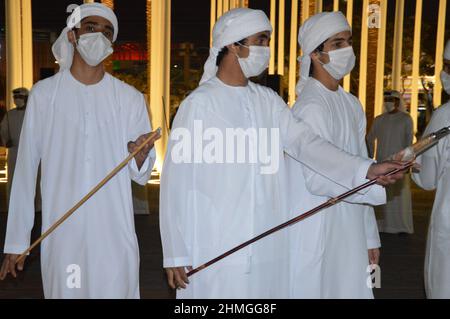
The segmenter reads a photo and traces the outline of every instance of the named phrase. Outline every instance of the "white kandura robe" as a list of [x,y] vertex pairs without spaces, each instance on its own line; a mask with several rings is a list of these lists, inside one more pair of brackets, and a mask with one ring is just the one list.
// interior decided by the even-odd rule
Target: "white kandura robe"
[[[41,159],[42,219],[42,231],[46,230],[69,209],[85,195],[128,155],[127,143],[151,130],[145,101],[141,93],[108,74],[97,84],[86,86],[76,80],[69,71],[65,70],[50,78],[37,83],[31,92],[23,126],[15,174],[12,189],[4,253],[21,254],[30,245],[30,235],[34,219],[34,188],[39,161]],[[139,172],[134,160],[41,243],[41,266],[45,298],[139,298],[139,261],[138,244],[135,231],[130,178],[143,185],[149,179],[155,156],[153,149]],[[77,284],[76,276],[80,279],[80,289],[66,283]]]
[[[290,227],[290,254],[291,258],[290,289],[290,298],[373,298],[372,290],[367,286],[368,271],[368,249],[381,247],[373,208],[365,204],[379,205],[386,201],[385,190],[380,186],[376,185],[353,196],[338,204],[324,210],[306,220]],[[299,98],[292,109],[295,118],[308,123],[312,131],[331,143],[351,154],[367,158],[365,139],[366,119],[360,103],[356,98],[339,87],[338,91],[330,91],[314,78],[309,78]],[[307,167],[294,159],[287,157],[290,205],[292,218],[313,208],[347,191],[340,185],[332,182],[328,174]],[[335,160],[336,169],[340,169],[341,162]],[[324,152],[323,156],[333,158],[332,154]]]
[[[420,173],[416,173],[412,175],[413,180],[421,187],[427,190],[432,190],[437,189],[430,221],[429,225],[424,269],[425,275],[425,286],[427,297],[431,299],[450,299],[450,197],[449,193],[450,187],[450,137],[448,136],[443,139],[435,146],[417,158],[417,163],[421,165]],[[429,124],[424,133],[424,135],[440,130],[442,128],[450,125],[450,102],[440,107],[435,111]]]
[[[288,212],[286,193],[286,171],[283,150],[319,171],[327,171],[330,179],[340,182],[343,187],[350,188],[362,183],[373,161],[350,155],[312,134],[308,126],[294,120],[290,110],[281,98],[270,89],[250,82],[247,87],[233,87],[225,84],[216,77],[201,85],[183,101],[175,118],[161,179],[160,209],[160,223],[164,257],[164,267],[198,266],[251,238],[287,220]],[[187,289],[177,291],[177,298],[287,298],[289,294],[288,233],[284,229],[232,255],[192,276]],[[279,164],[279,169],[273,174],[262,175],[260,169],[265,164],[237,163],[175,163],[170,153],[180,151],[174,135],[178,128],[186,128],[194,136],[194,120],[202,121],[203,129],[216,128],[225,136],[226,130],[235,128],[278,129],[279,136],[273,149]],[[210,152],[208,146],[214,138],[210,136],[203,142],[206,152]],[[226,146],[218,146],[216,151],[221,150]],[[196,147],[203,151],[202,146],[197,143]],[[228,154],[233,159],[237,156]]]
[[[393,114],[385,113],[375,118],[374,122],[367,137],[367,142],[369,151],[373,156],[375,145],[375,140],[377,141],[376,156],[377,161],[382,161],[386,159],[411,145],[413,140],[413,124],[411,116],[407,113],[403,112],[398,112]],[[410,176],[406,175],[404,179],[386,187],[387,197],[387,204],[376,208],[377,214],[380,213],[379,226],[380,232],[393,233],[408,233],[412,234],[414,231],[412,209],[410,183]]]

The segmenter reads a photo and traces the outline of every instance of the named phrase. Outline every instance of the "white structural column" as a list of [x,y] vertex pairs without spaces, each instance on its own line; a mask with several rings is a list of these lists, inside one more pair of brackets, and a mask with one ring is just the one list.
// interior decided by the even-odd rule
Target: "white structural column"
[[441,98],[442,84],[440,80],[440,74],[443,68],[443,57],[445,41],[445,32],[446,14],[446,10],[447,0],[440,0],[439,6],[438,17],[438,23],[436,45],[435,72],[435,77],[436,79],[434,89],[433,100],[434,108],[442,104]]
[[150,75],[149,79],[150,83],[150,110],[153,128],[162,127],[162,138],[156,144],[157,159],[156,166],[157,170],[161,171],[163,161],[168,141],[168,130],[170,111],[170,46],[171,30],[170,26],[171,18],[171,0],[147,0],[151,15],[150,36],[151,41],[150,48]]
[[[352,26],[353,10],[353,0],[347,0],[347,4],[346,17],[350,25],[351,26]],[[351,74],[348,74],[348,75],[344,77],[343,85],[344,91],[345,89],[348,93],[350,90],[351,78]]]
[[402,71],[402,61],[403,39],[404,10],[405,0],[396,0],[395,22],[394,29],[393,59],[392,64],[392,89],[396,90],[401,91],[402,87],[401,79]]
[[13,107],[12,90],[19,87],[31,88],[33,84],[33,58],[32,31],[31,0],[6,0],[6,57],[7,63],[6,104],[8,109]]
[[278,60],[277,73],[280,75],[284,75],[284,70],[285,62],[284,64],[285,54],[285,0],[279,0],[279,11],[278,32]]
[[384,82],[385,57],[386,37],[387,14],[388,0],[380,0],[380,27],[378,30],[377,58],[376,67],[376,78],[375,93],[374,116],[376,117],[382,113],[383,104]]
[[291,0],[291,20],[290,43],[289,66],[289,81],[288,100],[289,106],[292,107],[295,102],[296,98],[296,92],[295,87],[296,89],[297,75],[297,58],[298,52],[297,47],[298,21],[298,0]]
[[412,74],[411,99],[410,114],[413,120],[414,128],[414,132],[417,133],[418,113],[418,95],[419,91],[420,69],[420,59],[421,37],[421,24],[422,16],[423,0],[416,0],[416,10],[415,19],[414,38],[413,53]]
[[358,96],[361,103],[364,109],[366,108],[366,102],[367,70],[368,48],[368,18],[369,4],[369,0],[363,0],[362,14],[361,35],[360,61],[359,89],[359,93]]

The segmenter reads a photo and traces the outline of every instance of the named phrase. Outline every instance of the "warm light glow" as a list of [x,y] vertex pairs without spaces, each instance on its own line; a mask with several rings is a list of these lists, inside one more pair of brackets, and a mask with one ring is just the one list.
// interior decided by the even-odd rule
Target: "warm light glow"
[[446,14],[446,10],[447,0],[440,0],[439,6],[438,17],[438,22],[436,46],[435,69],[435,74],[436,82],[435,80],[433,99],[434,107],[441,105],[442,101],[441,102],[442,86],[440,79],[440,74],[443,68],[443,57],[445,41],[445,32]]
[[291,13],[291,27],[290,44],[289,67],[289,90],[288,97],[289,95],[288,101],[291,108],[294,104],[296,99],[296,92],[295,87],[296,89],[297,75],[297,56],[298,54],[297,47],[298,19],[298,0],[292,0]]
[[269,66],[269,74],[272,75],[275,73],[275,49],[276,21],[276,0],[271,0],[270,3],[270,20],[273,30],[272,36],[273,34],[273,36],[270,42],[270,48],[271,56]]
[[285,50],[285,0],[279,0],[279,13],[278,34],[278,60],[277,73],[280,75],[284,75],[284,70],[285,62],[284,64]]
[[359,88],[359,92],[358,96],[364,110],[366,109],[366,98],[367,76],[367,69],[368,47],[368,12],[369,0],[363,0],[362,14],[361,33],[361,38],[360,61],[360,65]]
[[334,0],[333,5],[333,11],[339,11],[339,0]]
[[377,58],[376,67],[376,75],[375,94],[374,115],[375,117],[383,113],[384,89],[384,78],[385,58],[386,36],[387,12],[388,0],[380,0],[380,27],[378,30]]
[[216,0],[211,0],[210,3],[210,47],[212,47],[212,40],[213,28],[215,24],[216,20],[216,8],[217,10],[216,4]]
[[12,95],[12,90],[19,87],[24,87],[31,89],[33,82],[33,56],[32,29],[31,0],[6,0],[6,47],[7,73],[6,80],[6,105],[9,110],[14,107]]
[[420,77],[420,60],[421,32],[422,10],[423,4],[422,0],[416,0],[416,11],[415,20],[414,39],[413,52],[412,75],[411,98],[411,106],[410,113],[413,120],[414,128],[414,133],[418,132],[417,131],[418,117],[418,88]]
[[168,135],[167,118],[170,111],[170,42],[171,35],[170,26],[171,14],[170,10],[171,4],[170,0],[148,0],[148,11],[150,26],[150,31],[148,35],[150,42],[150,75],[149,79],[150,95],[150,106],[152,125],[154,129],[162,127],[162,136],[160,140],[156,142],[155,146],[157,154],[157,160],[155,166],[158,171],[161,171],[168,140]]
[[396,0],[396,8],[394,32],[393,62],[392,63],[392,88],[395,90],[402,91],[401,77],[402,69],[402,62],[403,40],[403,32],[404,12],[404,8],[405,0]]
[[[347,9],[346,16],[350,26],[352,26],[353,10],[353,0],[347,0]],[[348,74],[348,75],[344,77],[343,86],[344,90],[345,90],[350,93],[351,75],[352,74]]]

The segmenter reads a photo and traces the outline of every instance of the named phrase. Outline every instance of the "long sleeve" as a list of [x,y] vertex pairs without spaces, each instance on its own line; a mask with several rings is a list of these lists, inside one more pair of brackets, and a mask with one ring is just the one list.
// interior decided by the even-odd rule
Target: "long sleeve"
[[[151,132],[151,126],[145,101],[142,94],[138,93],[134,98],[131,103],[128,127],[128,141],[134,141],[141,135]],[[134,158],[128,165],[131,179],[141,185],[145,185],[150,178],[151,174],[156,158],[155,147],[149,153],[148,158],[144,162],[140,170],[138,168]]]
[[162,172],[161,177],[160,204],[160,228],[163,251],[163,268],[173,267],[190,266],[194,263],[191,252],[193,224],[195,217],[195,211],[200,208],[196,206],[196,197],[197,195],[195,187],[196,177],[196,165],[188,160],[184,161],[177,156],[181,150],[185,154],[191,153],[179,148],[181,146],[191,147],[191,138],[194,132],[193,126],[194,120],[199,119],[196,110],[199,106],[194,98],[188,98],[181,105],[174,121]]
[[[287,141],[288,146],[286,152],[292,157],[305,165],[303,168],[305,178],[306,186],[311,193],[318,196],[335,197],[349,190],[366,182],[366,176],[369,168],[374,162],[367,158],[349,154],[330,143],[331,137],[328,128],[328,122],[324,116],[322,106],[309,104],[311,105],[303,106],[301,119],[293,116],[289,110],[289,114],[282,114],[282,118],[283,124],[288,123],[292,130],[285,133],[289,139],[296,137],[296,141]],[[378,196],[364,196],[371,191],[371,188],[354,195],[345,201],[355,203],[362,203],[379,204],[385,201],[384,195],[378,191]],[[335,165],[339,162],[339,166]]]
[[[442,140],[436,145],[431,148],[417,158],[416,162],[421,165],[420,173],[413,173],[412,177],[416,184],[422,188],[428,190],[432,190],[436,188],[440,177],[442,173],[446,163],[449,159],[450,147],[449,136]],[[448,116],[441,114],[444,109],[438,109],[434,114],[424,133],[424,136],[440,129],[448,125]],[[447,104],[445,107],[449,107]]]
[[34,208],[36,184],[39,163],[41,158],[42,117],[39,108],[48,103],[38,89],[34,89],[30,95],[22,129],[18,154],[12,186],[10,198],[6,236],[4,249],[4,253],[15,254],[20,254],[29,247],[30,241],[31,231],[33,227],[35,210]]
[[373,207],[369,206],[365,206],[367,207],[364,207],[364,222],[365,230],[367,241],[367,248],[369,249],[373,249],[381,247],[381,243],[377,224]]
[[413,123],[412,118],[408,115],[405,132],[405,139],[406,145],[404,146],[405,148],[410,146],[413,142],[414,132],[413,127]]

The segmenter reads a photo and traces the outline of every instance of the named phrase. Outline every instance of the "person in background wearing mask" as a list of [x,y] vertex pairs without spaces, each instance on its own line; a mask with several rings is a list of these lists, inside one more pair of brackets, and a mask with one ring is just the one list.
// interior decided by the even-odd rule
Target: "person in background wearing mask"
[[28,89],[24,88],[18,88],[12,91],[14,102],[16,108],[12,109],[6,113],[0,125],[0,133],[3,145],[8,148],[7,173],[8,178],[7,195],[7,202],[9,202],[9,197],[17,158],[17,154],[19,143],[20,134],[27,104],[29,93]]
[[[16,265],[17,257],[29,247],[34,218],[34,188],[39,163],[41,160],[43,205],[42,214],[42,230],[46,230],[146,139],[151,129],[145,101],[141,93],[105,72],[102,61],[113,52],[112,43],[117,39],[118,23],[114,12],[100,3],[83,4],[76,9],[68,19],[68,24],[52,48],[61,68],[57,75],[36,83],[31,92],[22,130],[14,181],[12,187],[4,252],[5,256],[0,272],[0,279],[4,280],[8,273],[17,278],[17,270],[23,270],[23,260]],[[127,169],[123,170],[44,241],[41,245],[41,265],[44,294],[46,298],[139,298],[139,252],[135,231],[131,192],[131,179],[144,185],[149,179],[155,158],[152,140],[130,163]]]
[[[399,151],[408,147],[413,143],[413,122],[411,117],[408,113],[404,111],[404,104],[400,92],[394,90],[384,92],[384,114],[376,117],[367,136],[367,143],[370,156],[374,158],[375,152],[375,140],[376,142],[376,161],[382,161]],[[393,233],[406,233],[411,234],[414,232],[411,197],[410,182],[410,178],[407,174],[403,180],[386,188],[387,192],[387,204],[376,208],[377,213],[379,213],[380,217],[378,224],[380,232]]]
[[[290,298],[373,298],[372,288],[367,283],[369,264],[378,264],[380,241],[372,205],[384,204],[386,200],[385,190],[377,185],[349,198],[290,228]],[[304,22],[299,31],[299,43],[304,54],[301,58],[301,74],[297,89],[298,98],[291,111],[295,118],[308,124],[312,132],[350,154],[368,159],[365,141],[366,123],[365,115],[359,100],[340,86],[340,81],[351,72],[355,64],[351,28],[342,12],[324,12],[313,16]],[[291,218],[347,191],[343,184],[338,181],[333,181],[328,172],[319,171],[313,166],[309,166],[287,157]],[[334,155],[323,152],[321,156],[333,158]],[[336,161],[337,170],[342,162]]]
[[[216,264],[197,273],[188,280],[186,270],[196,267],[253,237],[288,220],[288,211],[286,193],[286,169],[284,163],[284,151],[347,189],[365,182],[367,176],[378,176],[399,165],[395,163],[373,164],[372,160],[346,153],[315,135],[307,124],[295,121],[290,110],[280,96],[270,89],[251,82],[249,78],[260,75],[268,66],[270,58],[269,44],[272,28],[269,20],[263,11],[244,8],[230,10],[219,18],[213,29],[213,43],[200,86],[182,102],[173,124],[161,178],[160,211],[160,224],[164,258],[163,265],[167,272],[169,285],[173,288],[186,288],[177,292],[177,298],[285,298],[289,297],[288,232],[282,231],[233,254]],[[208,142],[204,149],[184,134],[193,136],[202,132],[215,142]],[[278,163],[268,167],[266,158],[252,161],[248,158],[270,150],[270,161]],[[188,140],[182,143],[195,146],[193,152],[180,150],[180,133]],[[221,153],[226,160],[212,160],[208,157],[201,159],[204,153]],[[234,132],[246,132],[244,143],[233,144],[237,137]],[[380,183],[393,183],[401,174],[392,179],[381,177]],[[259,138],[250,132],[263,132],[267,138]],[[231,147],[223,147],[230,139],[234,142]],[[236,160],[236,156],[246,156],[244,161]],[[211,143],[217,145],[211,151]]]
[[[436,190],[436,195],[429,225],[424,271],[425,279],[425,287],[427,298],[432,299],[450,299],[450,198],[449,194],[450,186],[450,137],[448,136],[440,141],[438,145],[432,148],[418,158],[417,162],[422,167],[420,173],[414,173],[412,177],[416,184],[426,190]],[[431,120],[426,129],[424,135],[434,132],[442,128],[450,125],[450,101],[435,110]],[[450,96],[450,41],[448,41],[444,52],[444,67],[440,77],[444,89]]]

